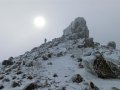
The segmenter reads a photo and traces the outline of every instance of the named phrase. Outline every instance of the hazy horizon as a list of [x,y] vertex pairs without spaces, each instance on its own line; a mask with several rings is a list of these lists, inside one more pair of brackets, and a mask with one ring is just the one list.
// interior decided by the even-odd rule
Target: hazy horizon
[[[40,45],[44,42],[44,38],[47,38],[48,40],[49,41],[55,38],[62,36],[63,32],[64,29],[77,17],[84,17],[87,23],[88,29],[89,27],[90,37],[94,37],[94,41],[99,42],[102,44],[106,44],[110,41],[114,41],[117,43],[117,47],[120,48],[120,24],[120,10],[119,12],[120,6],[120,0],[99,0],[101,1],[93,0],[50,0],[22,0],[1,0],[0,3],[0,43],[1,41],[0,48],[0,61],[1,61],[10,57],[11,56],[15,57],[16,56],[23,54],[27,51],[31,50],[31,49]],[[46,19],[46,24],[43,28],[39,28],[39,29],[34,26],[33,21],[36,16],[42,16]]]

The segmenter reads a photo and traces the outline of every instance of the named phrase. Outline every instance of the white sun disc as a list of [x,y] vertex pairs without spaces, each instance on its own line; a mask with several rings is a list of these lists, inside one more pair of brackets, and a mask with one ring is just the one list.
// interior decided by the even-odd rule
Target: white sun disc
[[40,16],[35,18],[34,19],[34,23],[35,27],[40,28],[45,26],[45,21],[44,17]]

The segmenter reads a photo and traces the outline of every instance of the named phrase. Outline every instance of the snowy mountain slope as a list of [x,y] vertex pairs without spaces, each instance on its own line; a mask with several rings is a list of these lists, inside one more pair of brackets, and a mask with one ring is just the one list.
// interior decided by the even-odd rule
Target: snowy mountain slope
[[[1,65],[0,72],[0,89],[3,90],[119,90],[120,88],[119,72],[120,68],[120,51],[115,49],[114,47],[113,49],[111,44],[111,48],[97,44],[93,43],[93,41],[89,36],[88,30],[85,22],[84,19],[79,17],[72,22],[72,26],[67,27],[65,34],[61,37],[60,38],[56,38],[49,42],[43,44],[38,47],[36,47],[30,51],[29,51],[24,54],[17,57],[13,58],[12,57],[7,60],[4,60]],[[108,68],[108,70],[112,72],[112,68],[115,71],[119,71],[114,75],[118,75],[118,77],[114,78],[101,78],[97,76],[99,75],[94,67],[95,67],[93,63],[95,62],[98,57],[95,55],[99,53],[98,52],[102,54],[103,55],[105,60],[105,64],[103,62],[103,66],[105,65]],[[102,74],[100,75],[109,74],[108,72],[102,73],[104,72],[103,68],[101,70],[101,66],[98,65],[97,70],[100,70]],[[104,62],[104,60],[99,60]],[[82,33],[82,37],[81,39],[81,35]],[[87,41],[87,45],[85,44]]]

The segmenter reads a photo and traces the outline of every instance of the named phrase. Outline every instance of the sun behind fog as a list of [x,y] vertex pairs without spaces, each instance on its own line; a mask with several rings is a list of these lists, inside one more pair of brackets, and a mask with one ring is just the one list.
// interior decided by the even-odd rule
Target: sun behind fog
[[41,28],[45,26],[45,18],[41,16],[37,16],[39,17],[35,17],[34,20],[34,26],[38,28]]

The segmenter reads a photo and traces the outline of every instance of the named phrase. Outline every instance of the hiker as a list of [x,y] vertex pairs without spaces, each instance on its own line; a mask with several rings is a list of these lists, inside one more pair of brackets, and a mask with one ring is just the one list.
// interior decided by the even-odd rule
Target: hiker
[[47,41],[46,37],[44,40],[44,43],[48,42]]

